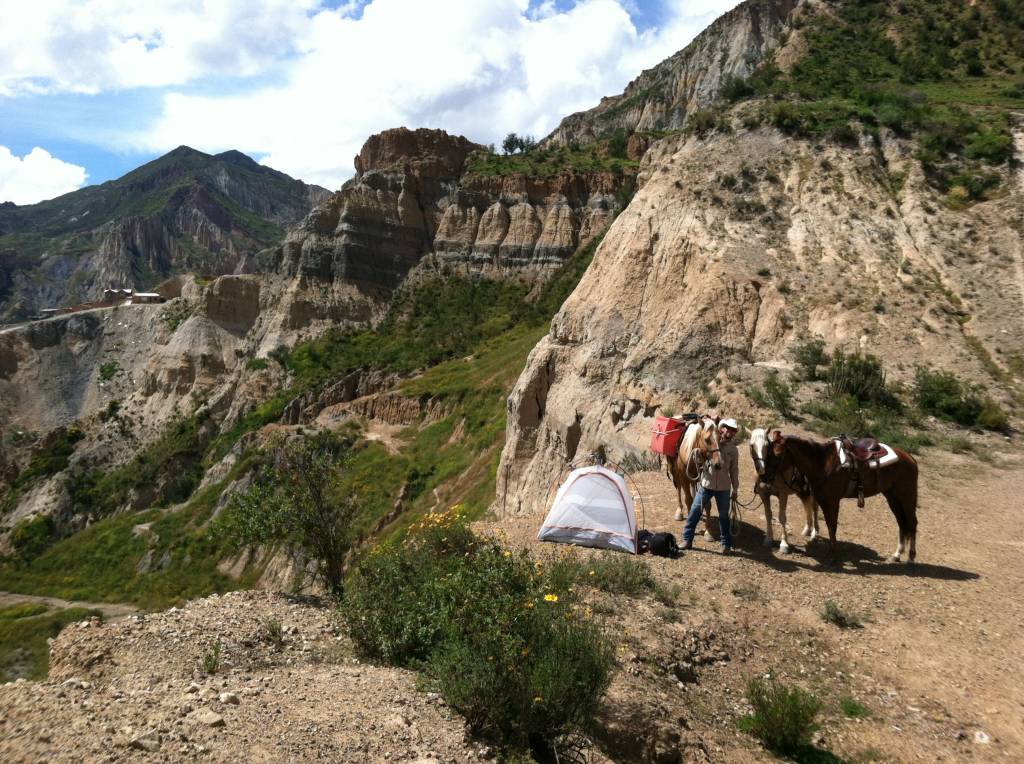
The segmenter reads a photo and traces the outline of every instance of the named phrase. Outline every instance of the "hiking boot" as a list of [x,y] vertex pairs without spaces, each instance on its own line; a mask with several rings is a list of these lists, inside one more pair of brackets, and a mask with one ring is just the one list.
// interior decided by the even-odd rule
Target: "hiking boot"
[[678,548],[681,550],[691,550],[692,548],[692,540],[687,540]]
[[675,513],[674,518],[675,521],[682,521],[684,518],[683,514],[681,510],[677,510]]

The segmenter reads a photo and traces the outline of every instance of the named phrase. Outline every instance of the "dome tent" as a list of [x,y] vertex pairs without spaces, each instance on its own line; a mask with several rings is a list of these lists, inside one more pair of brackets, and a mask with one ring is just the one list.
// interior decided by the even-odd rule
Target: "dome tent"
[[622,475],[604,466],[594,465],[573,469],[560,487],[538,534],[539,540],[624,551],[633,554],[637,554],[637,519],[633,498]]

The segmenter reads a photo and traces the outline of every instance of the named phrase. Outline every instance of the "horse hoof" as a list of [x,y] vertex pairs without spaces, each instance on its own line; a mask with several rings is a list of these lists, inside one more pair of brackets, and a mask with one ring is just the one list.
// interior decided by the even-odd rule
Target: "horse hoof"
[[789,545],[784,542],[780,544],[779,550],[781,554],[789,554],[791,549]]
[[684,518],[681,510],[677,510],[674,515],[674,520],[677,521],[682,521]]
[[771,538],[765,537],[762,542],[762,546],[767,547],[772,547],[773,545],[773,541]]
[[901,556],[893,554],[895,555],[890,555],[887,559],[888,562],[896,564],[900,563],[900,557]]
[[713,535],[710,532],[706,531],[704,533],[704,539],[709,541],[713,541],[714,539]]

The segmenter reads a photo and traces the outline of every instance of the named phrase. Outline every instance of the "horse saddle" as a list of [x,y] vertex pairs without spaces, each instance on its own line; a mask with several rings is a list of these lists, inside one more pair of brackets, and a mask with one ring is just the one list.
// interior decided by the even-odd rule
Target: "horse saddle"
[[886,450],[874,437],[862,437],[853,442],[853,456],[858,461],[868,461],[878,459],[886,455]]

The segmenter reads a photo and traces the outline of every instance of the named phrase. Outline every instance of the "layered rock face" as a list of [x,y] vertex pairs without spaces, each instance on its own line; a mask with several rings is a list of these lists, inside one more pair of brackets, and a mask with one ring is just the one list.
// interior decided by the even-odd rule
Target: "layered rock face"
[[767,53],[778,47],[784,32],[788,31],[787,18],[803,0],[748,0],[722,16],[701,33],[685,48],[632,81],[621,95],[603,98],[598,107],[566,117],[543,144],[563,145],[573,142],[587,142],[620,128],[627,132],[677,129],[684,125],[687,115],[712,103],[729,77],[747,77],[765,58]]
[[542,279],[587,240],[605,229],[619,207],[616,195],[624,180],[608,173],[581,174],[568,170],[549,178],[532,178],[519,174],[488,176],[470,171],[471,155],[486,148],[439,130],[398,128],[370,137],[354,161],[357,173],[341,190],[310,213],[271,257],[284,283],[277,321],[268,328],[263,348],[292,343],[299,337],[316,333],[333,324],[372,321],[382,314],[392,293],[415,267],[454,269],[496,277]]
[[115,181],[82,189],[50,201],[24,206],[6,205],[0,209],[0,321],[30,318],[41,309],[97,300],[105,287],[151,288],[167,277],[193,271],[212,275],[252,271],[255,252],[281,242],[284,227],[295,223],[329,195],[326,189],[306,184],[257,163],[237,151],[211,156],[183,146]]
[[[1024,319],[1024,282],[1018,274],[1023,255],[1019,230],[1024,188],[960,212],[946,209],[928,185],[908,143],[883,134],[881,151],[867,142],[858,149],[815,146],[766,130],[700,139],[666,139],[649,150],[641,176],[643,186],[606,235],[588,271],[532,354],[509,400],[507,440],[498,472],[497,510],[509,513],[540,511],[548,487],[566,462],[604,446],[611,458],[647,449],[654,415],[661,406],[679,411],[708,404],[702,391],[710,383],[728,414],[740,414],[741,393],[729,389],[756,379],[761,367],[791,368],[789,349],[804,336],[821,335],[830,346],[881,355],[893,381],[908,381],[918,364],[948,369],[965,379],[987,382],[996,396],[999,382],[985,368],[993,362],[1011,375],[1015,358],[1024,358],[1024,337],[1016,330]],[[893,192],[891,175],[906,176],[900,191]]]

